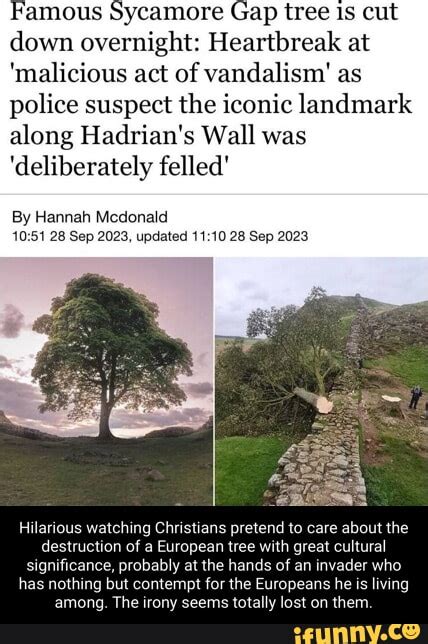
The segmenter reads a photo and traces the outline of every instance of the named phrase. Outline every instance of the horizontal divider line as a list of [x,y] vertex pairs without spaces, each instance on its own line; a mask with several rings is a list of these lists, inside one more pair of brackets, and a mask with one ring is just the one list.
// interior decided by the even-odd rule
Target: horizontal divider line
[[172,196],[225,196],[407,196],[409,197],[414,196],[418,197],[423,196],[428,196],[428,193],[74,193],[21,193],[0,193],[0,197],[5,196],[138,196],[142,197],[157,196],[163,197]]

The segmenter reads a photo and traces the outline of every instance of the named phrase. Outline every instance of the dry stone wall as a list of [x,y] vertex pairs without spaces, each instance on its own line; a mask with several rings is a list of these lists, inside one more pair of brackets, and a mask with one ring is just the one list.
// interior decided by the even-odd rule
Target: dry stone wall
[[278,461],[278,468],[269,481],[267,490],[264,495],[264,506],[366,506],[366,488],[360,465],[358,403],[358,372],[364,349],[365,335],[368,312],[360,297],[358,311],[351,325],[346,347],[347,366],[335,392],[331,397],[334,404],[334,410],[330,415],[323,417],[323,421],[314,423],[311,432],[298,444],[292,445]]

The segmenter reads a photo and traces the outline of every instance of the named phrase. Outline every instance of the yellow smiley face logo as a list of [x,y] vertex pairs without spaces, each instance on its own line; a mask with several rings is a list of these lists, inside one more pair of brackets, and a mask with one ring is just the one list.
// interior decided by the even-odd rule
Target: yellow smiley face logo
[[413,640],[419,637],[421,630],[419,625],[415,624],[405,624],[402,628],[402,632],[404,637],[409,640]]

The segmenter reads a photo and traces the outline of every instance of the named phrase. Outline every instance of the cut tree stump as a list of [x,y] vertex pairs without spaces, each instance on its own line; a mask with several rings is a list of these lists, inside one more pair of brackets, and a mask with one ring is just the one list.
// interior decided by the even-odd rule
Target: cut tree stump
[[386,395],[382,395],[382,406],[385,411],[388,415],[403,418],[405,418],[401,405],[402,399],[398,397],[390,396]]
[[317,410],[321,414],[328,414],[332,411],[333,407],[333,403],[326,398],[327,397],[317,395],[302,388],[295,388],[292,393],[297,396],[309,404]]

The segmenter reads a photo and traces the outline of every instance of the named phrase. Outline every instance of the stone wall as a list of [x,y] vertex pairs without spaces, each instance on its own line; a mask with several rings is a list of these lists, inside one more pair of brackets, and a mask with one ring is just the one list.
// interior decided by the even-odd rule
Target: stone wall
[[368,312],[360,297],[358,311],[351,325],[346,346],[346,366],[342,377],[335,391],[331,396],[334,406],[333,412],[314,424],[310,433],[297,445],[292,445],[278,461],[278,468],[269,480],[268,489],[264,495],[264,505],[273,506],[366,506],[366,488],[360,465],[359,443],[358,386],[360,360],[363,356]]
[[364,357],[367,340],[367,332],[369,316],[369,311],[362,298],[357,294],[356,298],[358,303],[358,308],[350,327],[345,350],[345,355],[347,362],[346,367],[347,375],[355,375],[355,370],[359,370],[360,362]]

